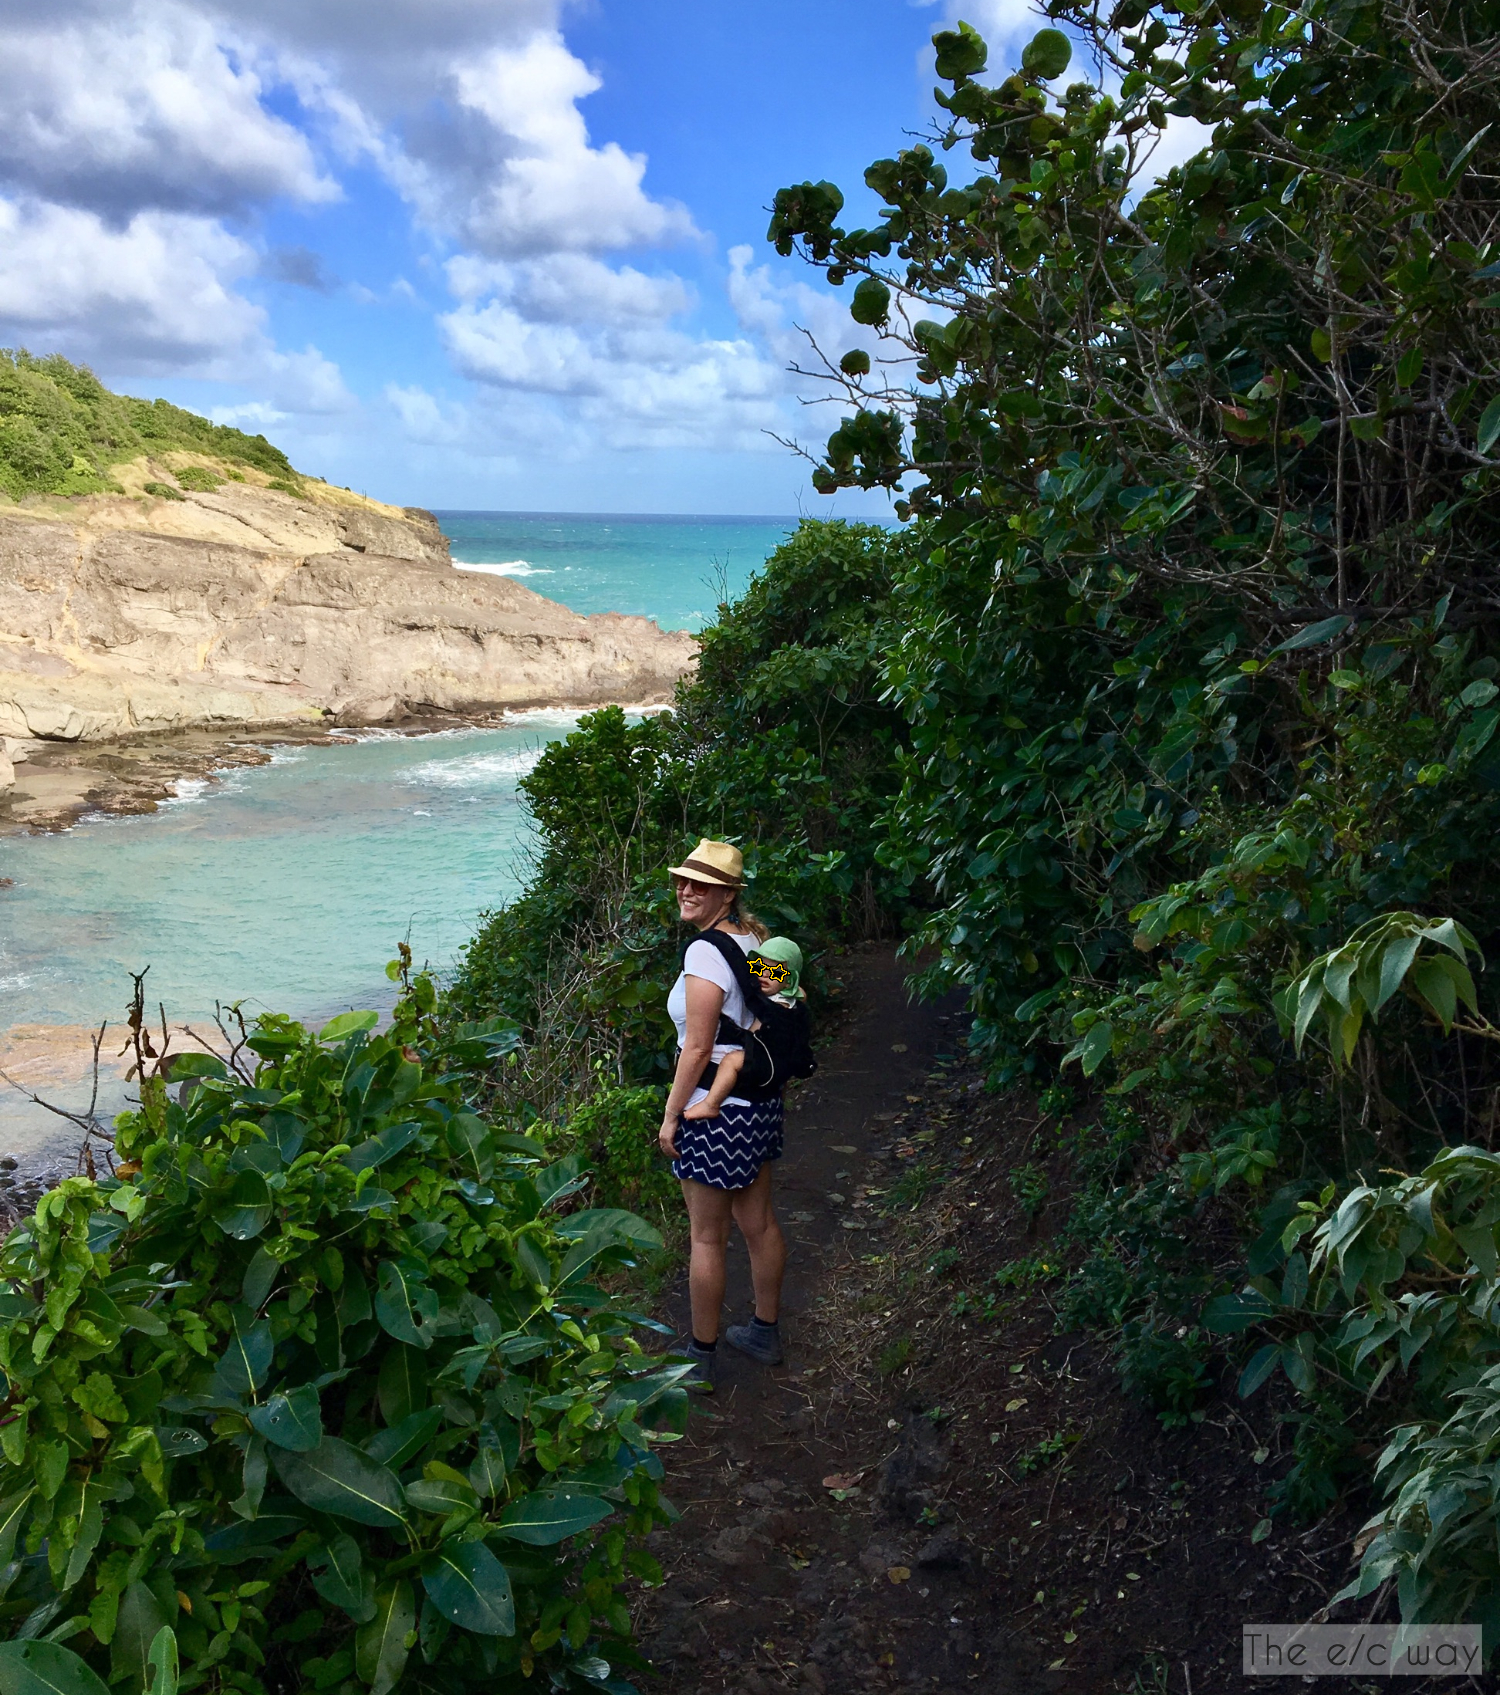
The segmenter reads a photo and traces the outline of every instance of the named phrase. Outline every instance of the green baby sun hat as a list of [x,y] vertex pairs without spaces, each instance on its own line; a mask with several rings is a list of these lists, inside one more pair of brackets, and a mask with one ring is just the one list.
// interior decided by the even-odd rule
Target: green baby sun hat
[[759,943],[754,950],[761,958],[780,963],[787,967],[788,977],[783,992],[794,998],[800,991],[800,977],[804,964],[802,951],[794,941],[786,937],[776,936]]

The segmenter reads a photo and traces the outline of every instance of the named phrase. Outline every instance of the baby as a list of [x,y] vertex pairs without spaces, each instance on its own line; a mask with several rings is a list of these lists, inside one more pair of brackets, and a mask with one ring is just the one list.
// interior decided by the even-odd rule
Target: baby
[[[754,946],[750,955],[752,962],[758,961],[761,968],[756,974],[764,993],[779,1005],[789,1008],[804,996],[799,983],[804,958],[798,945],[787,937],[772,937]],[[744,1047],[733,1047],[719,1060],[711,1087],[704,1099],[685,1109],[682,1116],[685,1120],[702,1120],[717,1116],[725,1100],[732,1094],[745,1060]],[[750,1026],[759,1030],[758,1020]]]

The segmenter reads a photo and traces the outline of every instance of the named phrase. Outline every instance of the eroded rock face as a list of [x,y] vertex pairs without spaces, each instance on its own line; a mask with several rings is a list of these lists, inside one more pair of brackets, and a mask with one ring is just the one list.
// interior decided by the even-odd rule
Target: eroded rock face
[[0,736],[85,740],[201,725],[275,725],[304,721],[375,722],[416,712],[665,701],[697,652],[694,640],[634,616],[580,616],[509,579],[454,569],[436,521],[424,511],[384,507],[332,490],[302,501],[276,491],[232,484],[182,501],[140,501],[108,496],[0,510]]

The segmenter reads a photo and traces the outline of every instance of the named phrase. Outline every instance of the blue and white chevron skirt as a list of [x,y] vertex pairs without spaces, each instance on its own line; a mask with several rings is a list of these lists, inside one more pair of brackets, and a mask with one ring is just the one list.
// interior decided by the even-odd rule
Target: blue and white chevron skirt
[[762,1165],[783,1155],[784,1104],[779,1098],[744,1104],[727,1101],[716,1118],[680,1122],[677,1137],[678,1156],[673,1162],[673,1175],[726,1191],[746,1189],[755,1179]]

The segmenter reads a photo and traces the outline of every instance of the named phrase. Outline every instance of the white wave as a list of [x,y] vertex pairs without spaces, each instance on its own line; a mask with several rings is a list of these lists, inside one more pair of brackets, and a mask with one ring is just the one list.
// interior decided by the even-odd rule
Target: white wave
[[509,784],[528,773],[536,766],[543,750],[539,747],[519,750],[478,752],[458,758],[430,760],[401,773],[401,779],[409,783],[427,786],[449,788],[489,787],[499,783]]
[[158,808],[165,808],[177,805],[189,805],[201,803],[216,785],[209,778],[181,777],[175,780],[173,793],[158,802]]
[[477,562],[453,560],[456,569],[500,576],[517,577],[554,574],[550,569],[536,567],[524,560],[496,562]]

